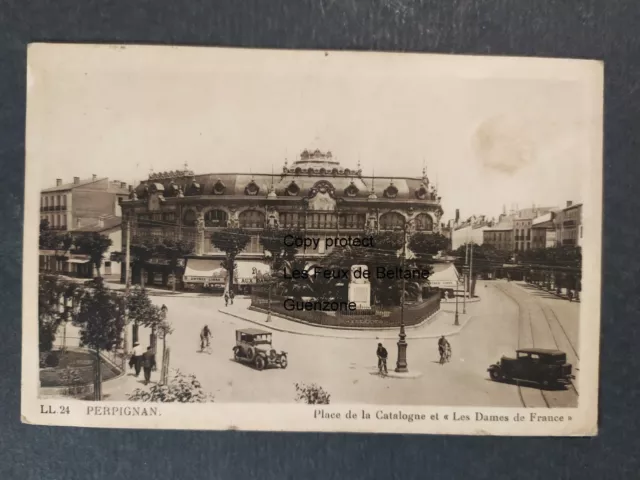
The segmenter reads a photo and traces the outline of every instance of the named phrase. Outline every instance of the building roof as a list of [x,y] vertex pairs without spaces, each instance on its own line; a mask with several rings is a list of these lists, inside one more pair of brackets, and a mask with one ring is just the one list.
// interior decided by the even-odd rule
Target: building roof
[[504,220],[493,227],[489,227],[484,230],[484,232],[497,231],[510,231],[514,229],[512,221],[508,220]]
[[414,199],[438,202],[437,192],[423,171],[423,177],[370,177],[362,176],[362,170],[343,167],[330,152],[311,151],[305,150],[292,165],[285,164],[280,173],[273,174],[227,173],[196,174],[189,170],[183,170],[151,174],[148,180],[142,182],[135,190],[137,196],[143,198],[147,191],[152,188],[163,192],[166,197],[176,196],[180,188],[185,196],[195,195],[256,196],[264,196],[273,191],[277,197],[302,197],[309,196],[310,190],[322,186],[333,188],[336,197],[369,198],[373,191],[378,199]]
[[41,191],[43,193],[48,193],[53,192],[70,190],[76,188],[82,187],[105,180],[105,177],[101,178],[95,178],[81,179],[78,183],[72,182],[68,183],[64,183],[58,186],[48,188]]
[[71,230],[71,233],[78,232],[78,233],[87,232],[102,232],[115,229],[120,227],[122,223],[122,218],[115,216],[107,216],[102,219],[102,222],[96,222],[95,224],[82,226]]
[[126,186],[122,187],[123,183],[118,181],[109,182],[108,177],[92,178],[81,179],[76,183],[74,182],[64,183],[60,185],[41,190],[41,193],[51,193],[71,190],[77,188],[86,187],[86,186],[102,182],[107,181],[107,191],[111,193],[125,195],[129,194],[129,190]]

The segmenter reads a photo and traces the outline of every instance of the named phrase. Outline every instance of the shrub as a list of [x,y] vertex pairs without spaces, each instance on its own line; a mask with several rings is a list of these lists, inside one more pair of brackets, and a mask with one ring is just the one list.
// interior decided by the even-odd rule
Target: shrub
[[295,383],[296,392],[296,396],[295,400],[298,402],[303,402],[307,404],[330,404],[330,395],[321,387],[315,384],[308,385],[303,383]]
[[57,352],[50,352],[45,358],[44,363],[46,367],[57,367],[59,364],[60,360],[58,355]]
[[156,402],[160,402],[165,403],[169,402],[192,403],[197,403],[214,402],[214,396],[208,393],[203,390],[201,385],[194,375],[188,375],[176,370],[174,375],[167,385],[153,384],[149,390],[137,389],[129,396],[129,401]]
[[70,368],[66,368],[61,370],[59,374],[60,382],[63,385],[78,385],[83,383],[82,377],[79,371],[75,369]]

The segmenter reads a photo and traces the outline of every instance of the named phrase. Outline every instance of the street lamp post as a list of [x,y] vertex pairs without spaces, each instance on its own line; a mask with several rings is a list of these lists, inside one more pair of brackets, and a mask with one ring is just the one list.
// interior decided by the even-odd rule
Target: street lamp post
[[458,302],[458,295],[457,295],[459,287],[459,281],[457,281],[456,284],[456,290],[455,294],[456,302],[455,319],[454,324],[455,326],[459,326],[459,321]]
[[[396,367],[395,371],[399,373],[404,373],[408,372],[407,355],[407,346],[404,319],[405,287],[406,280],[403,273],[402,280],[401,305],[401,319],[399,337],[397,344],[398,348],[398,354]],[[403,228],[403,246],[401,262],[402,272],[404,272],[406,255],[406,240],[407,230],[409,223],[405,221]]]
[[269,281],[268,292],[268,311],[267,315],[266,322],[271,322],[271,299],[272,285],[271,281]]

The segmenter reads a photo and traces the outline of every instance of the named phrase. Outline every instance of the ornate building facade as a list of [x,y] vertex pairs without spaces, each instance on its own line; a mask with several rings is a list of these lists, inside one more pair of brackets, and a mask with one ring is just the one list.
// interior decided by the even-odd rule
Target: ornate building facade
[[[442,214],[441,199],[424,172],[420,177],[364,177],[361,170],[344,167],[328,152],[304,150],[297,161],[289,165],[286,160],[280,174],[196,174],[188,170],[153,174],[133,190],[129,199],[122,202],[123,219],[129,222],[132,236],[185,239],[195,243],[195,254],[187,260],[187,271],[190,265],[206,277],[207,271],[217,267],[224,254],[212,246],[211,237],[216,230],[228,227],[240,227],[252,233],[251,243],[238,258],[240,269],[254,274],[264,254],[259,241],[260,234],[266,228],[298,228],[308,236],[321,238],[320,245],[324,246],[323,237],[359,236],[366,232],[402,229],[407,224],[407,231],[439,232]],[[325,255],[329,250],[321,249],[303,252],[310,257]],[[238,282],[248,275],[240,271]],[[198,276],[185,271],[185,278]],[[123,228],[123,246],[127,242]]]

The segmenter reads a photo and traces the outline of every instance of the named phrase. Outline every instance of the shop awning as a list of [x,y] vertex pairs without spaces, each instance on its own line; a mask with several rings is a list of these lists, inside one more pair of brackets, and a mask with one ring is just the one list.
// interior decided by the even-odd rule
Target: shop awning
[[72,258],[71,259],[67,259],[67,263],[74,264],[85,264],[91,261],[89,260],[91,259]]
[[197,259],[189,258],[187,261],[183,278],[183,281],[187,283],[204,283],[214,275],[214,273],[220,270],[220,260],[202,259]]
[[259,283],[263,275],[270,273],[270,266],[264,262],[256,261],[241,260],[235,262],[234,283],[238,284]]
[[448,263],[444,264],[433,264],[433,274],[428,278],[430,287],[445,288],[456,288],[459,283],[459,275],[455,266],[453,263]]

